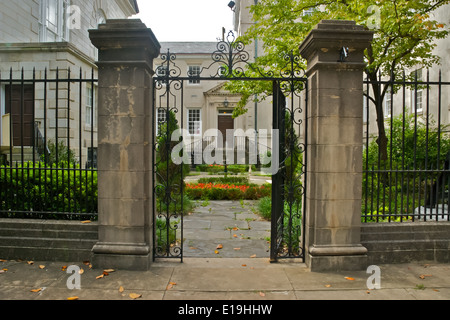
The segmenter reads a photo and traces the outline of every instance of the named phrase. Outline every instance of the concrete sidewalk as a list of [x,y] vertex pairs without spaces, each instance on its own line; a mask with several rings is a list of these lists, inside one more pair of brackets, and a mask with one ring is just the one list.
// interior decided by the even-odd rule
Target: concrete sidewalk
[[[269,245],[267,239],[270,235],[270,222],[264,220],[254,213],[252,201],[211,201],[196,208],[193,213],[185,217],[184,244],[185,257],[183,264],[176,260],[158,260],[149,271],[101,270],[92,268],[88,262],[76,261],[49,262],[45,261],[0,261],[0,300],[65,300],[72,296],[82,300],[131,300],[136,297],[140,300],[323,300],[437,300],[441,299],[450,300],[450,264],[418,263],[395,265],[380,265],[381,289],[368,290],[367,281],[371,275],[365,271],[313,273],[300,261],[284,261],[274,264],[269,263]],[[75,275],[69,266],[77,266],[82,272],[78,274],[80,289],[69,289],[70,285],[76,284]],[[219,243],[223,248],[215,251]]]
[[[34,262],[30,264],[26,262],[10,261],[0,262],[0,270],[4,270],[0,275],[0,300],[64,300],[76,296],[80,300],[132,300],[131,294],[137,294],[141,300],[392,300],[450,300],[450,264],[419,264],[381,265],[381,289],[368,290],[366,283],[369,276],[365,271],[313,273],[302,263],[288,263],[270,264],[267,259],[235,258],[186,258],[183,264],[176,262],[156,262],[149,271],[144,272],[117,270],[109,270],[107,275],[103,275],[103,270],[92,269],[80,262]],[[68,273],[64,266],[76,265],[83,269],[80,279],[80,289],[69,290],[66,282],[74,283],[71,279],[72,273]]]

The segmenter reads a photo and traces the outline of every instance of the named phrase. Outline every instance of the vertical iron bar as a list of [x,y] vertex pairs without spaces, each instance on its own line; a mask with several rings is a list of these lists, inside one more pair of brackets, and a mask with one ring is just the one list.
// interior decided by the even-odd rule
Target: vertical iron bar
[[157,230],[156,221],[156,194],[155,163],[155,156],[156,150],[155,146],[156,124],[157,120],[155,116],[156,112],[155,113],[156,99],[156,89],[157,81],[153,79],[150,80],[153,81],[152,90],[152,104],[151,114],[152,112],[151,123],[152,128],[151,135],[151,147],[153,151],[152,154],[151,164],[152,184],[153,192],[151,208],[152,208],[152,222],[153,230],[152,234],[153,240],[153,250],[152,254],[153,258],[153,261],[155,261],[158,244],[157,243],[157,239],[156,234]]
[[[79,163],[78,170],[74,170],[78,173],[78,185],[75,187],[79,188],[81,194],[82,186],[82,131],[84,130],[83,125],[82,117],[83,101],[83,93],[82,95],[83,83],[82,79],[83,77],[82,69],[81,66],[79,72],[78,95],[79,93],[78,100],[78,118],[79,116],[78,123],[79,128],[78,133],[78,143]],[[78,200],[80,201],[79,208],[81,209],[81,198]],[[75,182],[76,184],[77,180],[75,177]],[[80,213],[84,210],[79,210],[81,211]]]
[[[404,221],[403,220],[404,206],[404,195],[403,190],[404,186],[405,166],[405,132],[406,110],[406,81],[405,72],[403,72],[402,83],[402,146],[401,167],[402,172],[401,181],[401,187],[402,185],[401,194],[401,214],[400,222]],[[408,208],[408,203],[407,206]]]
[[[181,226],[180,251],[180,262],[183,263],[183,241],[184,219],[184,201],[183,203],[184,197],[184,162],[182,162],[180,166],[181,173],[180,184],[181,209],[180,213],[181,217]],[[181,112],[181,122],[180,129],[181,127],[181,132],[184,132],[183,129],[184,100],[184,81],[181,81],[181,106],[180,104]],[[183,158],[184,160],[184,146],[183,148],[182,153]],[[184,138],[181,134],[182,143],[184,143]],[[176,241],[176,236],[175,239]]]
[[48,187],[47,174],[48,168],[49,158],[47,143],[47,137],[48,139],[47,130],[47,81],[48,79],[47,68],[45,68],[44,75],[44,125],[43,123],[44,129],[44,178],[45,182],[44,187],[44,203],[45,201],[44,207],[49,202],[48,195]]
[[[279,187],[280,182],[279,177],[280,172],[278,170],[272,177],[272,192],[271,225],[271,239],[270,262],[272,263],[277,262],[278,248],[277,240],[278,236],[277,230],[278,228],[277,224],[279,212],[278,213],[280,196]],[[276,81],[273,81],[273,104],[272,108],[273,124],[273,129],[275,133],[279,128],[278,98],[278,86]],[[272,146],[280,141],[274,141],[274,136],[272,133]],[[274,162],[273,159],[279,155],[272,153],[272,167]],[[274,146],[271,151],[276,150]],[[279,149],[283,148],[280,144]]]
[[71,70],[69,67],[68,71],[67,90],[67,131],[67,168],[68,166],[67,172],[67,176],[68,196],[67,194],[68,200],[68,212],[72,214],[72,208],[71,204],[72,200],[72,194],[71,189],[72,191],[71,180],[71,152],[70,145],[71,147],[70,140],[70,122],[71,102],[70,104],[71,96]]
[[302,248],[301,248],[303,263],[305,262],[306,256],[305,252],[306,252],[305,248],[306,236],[306,215],[307,193],[308,187],[307,183],[308,167],[308,129],[309,119],[308,121],[309,111],[308,113],[309,108],[308,104],[309,102],[308,87],[308,81],[307,78],[304,82],[305,88],[304,87],[305,97],[305,126],[304,124],[305,130],[305,139],[304,137],[305,145],[303,160],[304,169],[303,176],[304,191],[303,194],[303,201],[301,218],[302,228]]
[[55,132],[55,161],[56,183],[56,188],[57,192],[55,194],[57,207],[58,209],[60,208],[59,185],[59,148],[58,144],[59,140],[59,136],[58,132],[59,130],[59,67],[57,67],[56,71],[55,102],[55,119],[56,123]]
[[366,102],[366,119],[363,119],[363,121],[366,121],[366,151],[365,149],[366,155],[364,173],[366,178],[365,181],[365,192],[364,197],[365,211],[364,209],[365,221],[363,222],[367,222],[368,212],[368,199],[369,191],[368,193],[369,163],[369,126],[370,120],[369,122],[370,117],[369,114],[370,114],[369,110],[370,110],[369,106],[370,102],[369,97],[370,93],[369,92],[369,85],[368,78],[366,78],[366,98],[365,96]]

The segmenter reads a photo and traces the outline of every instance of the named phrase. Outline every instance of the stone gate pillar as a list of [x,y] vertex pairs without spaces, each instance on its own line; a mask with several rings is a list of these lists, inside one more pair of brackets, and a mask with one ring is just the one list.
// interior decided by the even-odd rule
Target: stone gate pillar
[[314,271],[360,270],[367,267],[367,250],[360,243],[362,184],[363,127],[363,72],[366,66],[364,59],[364,50],[369,46],[374,34],[351,21],[324,20],[307,37],[300,47],[300,53],[308,62],[307,70],[308,82],[308,167],[306,201],[306,264]]
[[99,240],[93,249],[92,264],[97,268],[118,268],[134,270],[147,270],[152,260],[152,176],[153,172],[152,163],[153,152],[152,143],[152,89],[153,59],[159,55],[160,45],[153,33],[139,19],[130,20],[109,20],[97,29],[89,31],[91,42],[99,49],[98,68],[98,194],[99,218]]

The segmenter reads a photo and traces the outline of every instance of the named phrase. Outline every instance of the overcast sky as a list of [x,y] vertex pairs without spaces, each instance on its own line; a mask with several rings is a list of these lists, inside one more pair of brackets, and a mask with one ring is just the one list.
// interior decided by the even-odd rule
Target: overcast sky
[[228,6],[229,0],[137,0],[140,11],[140,14],[132,18],[140,18],[154,33],[160,42],[175,41],[208,41],[215,42],[222,34],[222,27],[225,27],[227,32],[233,28],[233,13]]

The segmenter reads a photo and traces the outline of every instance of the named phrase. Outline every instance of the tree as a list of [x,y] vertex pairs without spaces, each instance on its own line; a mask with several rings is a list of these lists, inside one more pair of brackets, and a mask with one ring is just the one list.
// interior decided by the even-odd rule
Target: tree
[[[340,19],[353,20],[367,28],[375,31],[374,40],[365,53],[367,64],[366,75],[372,83],[373,96],[371,100],[376,108],[378,132],[378,144],[382,160],[387,160],[388,156],[387,149],[388,141],[384,124],[384,112],[381,104],[390,86],[376,83],[379,76],[389,77],[391,81],[401,78],[405,69],[417,66],[427,68],[439,62],[440,58],[432,53],[436,45],[434,40],[446,38],[448,34],[448,28],[438,21],[433,20],[432,12],[444,5],[449,4],[450,0],[309,0],[259,0],[258,4],[251,7],[251,12],[255,23],[239,40],[246,44],[250,44],[256,39],[263,42],[264,50],[264,55],[258,57],[253,65],[253,69],[266,70],[268,65],[275,74],[285,66],[284,56],[286,52],[295,51],[311,30],[323,19]],[[245,106],[248,99],[262,93],[270,95],[270,88],[253,84],[253,89],[243,82],[236,82],[228,84],[228,89],[233,92],[244,92],[243,97],[233,116],[238,116],[246,112]]]

